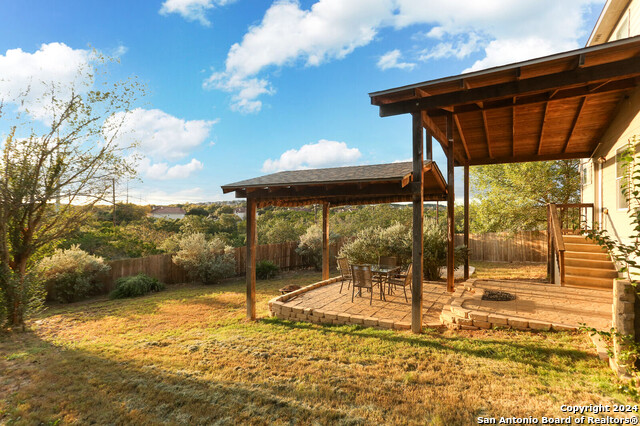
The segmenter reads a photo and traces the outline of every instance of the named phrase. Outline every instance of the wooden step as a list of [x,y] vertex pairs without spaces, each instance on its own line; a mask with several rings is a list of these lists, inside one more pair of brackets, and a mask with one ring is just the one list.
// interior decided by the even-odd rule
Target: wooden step
[[565,261],[568,259],[585,259],[601,261],[610,261],[608,253],[594,252],[572,251],[565,251]]
[[596,268],[590,268],[570,266],[566,266],[566,275],[578,276],[583,277],[608,278],[614,279],[618,277],[618,272],[614,269],[615,270]]
[[582,235],[563,235],[563,241],[566,243],[576,243],[583,244],[587,243],[590,244],[594,244],[594,240],[588,239]]
[[570,266],[575,267],[594,268],[610,270],[616,270],[615,265],[608,259],[604,260],[600,260],[588,259],[576,257],[571,257],[567,256],[567,252],[565,252],[565,264],[568,268]]
[[583,243],[565,243],[565,250],[568,251],[590,252],[601,253],[606,253],[606,249],[600,246],[595,244]]
[[585,277],[581,276],[565,275],[565,285],[568,286],[585,287],[594,288],[598,288],[613,289],[613,278],[605,278]]

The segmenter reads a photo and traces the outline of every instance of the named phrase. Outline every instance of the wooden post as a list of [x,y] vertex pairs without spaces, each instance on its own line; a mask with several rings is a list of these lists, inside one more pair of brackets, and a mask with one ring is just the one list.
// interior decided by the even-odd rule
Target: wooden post
[[553,259],[553,255],[551,241],[551,228],[550,223],[551,219],[550,212],[550,206],[551,205],[547,204],[547,274],[549,282],[552,283],[554,282]]
[[255,200],[247,197],[247,214],[246,218],[247,222],[246,227],[246,246],[247,250],[246,257],[246,282],[247,286],[246,290],[247,308],[247,319],[256,320],[256,268],[255,270],[256,256],[257,231],[256,222],[256,205]]
[[426,136],[426,160],[431,161],[433,160],[432,145],[432,139],[433,139],[431,134],[427,129]]
[[413,178],[412,189],[413,195],[412,199],[413,203],[413,222],[412,237],[413,241],[412,254],[413,269],[412,282],[412,322],[411,327],[413,333],[421,333],[422,329],[423,280],[423,166],[423,129],[420,111],[412,114],[413,162]]
[[448,141],[447,152],[447,210],[448,232],[447,270],[447,292],[454,292],[454,272],[455,224],[454,205],[455,201],[454,186],[454,148],[453,125],[453,118],[451,113],[447,117],[447,137]]
[[322,258],[322,280],[326,280],[329,279],[330,272],[329,271],[329,207],[330,207],[329,203],[323,203],[323,214],[322,218],[323,220],[322,225],[323,235]]
[[469,254],[468,250],[469,246],[469,165],[467,162],[464,167],[464,234],[464,244],[467,249],[465,256],[464,263],[464,279],[465,281],[469,279]]

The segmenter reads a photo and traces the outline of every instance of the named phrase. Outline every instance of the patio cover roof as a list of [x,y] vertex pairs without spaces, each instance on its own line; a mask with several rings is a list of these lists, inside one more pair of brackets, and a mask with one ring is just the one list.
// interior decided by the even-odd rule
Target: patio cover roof
[[451,127],[456,165],[467,164],[472,165],[591,157],[604,133],[623,100],[640,85],[640,36],[635,37],[481,71],[458,75],[377,92],[370,93],[371,102],[380,108],[381,117],[420,112],[423,126],[438,140],[445,150],[448,145],[447,128],[447,117],[451,117]]
[[[400,162],[398,163],[290,171],[279,172],[222,186],[223,193],[236,192],[236,198],[252,198],[260,208],[269,205],[282,206],[296,206],[328,203],[332,206],[402,202],[412,201],[412,184],[413,180],[412,162]],[[425,160],[423,170],[424,200],[446,200],[446,183],[440,171],[434,162]]]

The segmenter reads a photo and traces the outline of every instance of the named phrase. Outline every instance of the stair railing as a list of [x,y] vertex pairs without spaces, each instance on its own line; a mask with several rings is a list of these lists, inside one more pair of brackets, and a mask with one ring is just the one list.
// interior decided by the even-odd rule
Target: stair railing
[[[565,243],[564,245],[561,223],[558,214],[557,204],[548,204],[547,209],[548,227],[547,231],[548,247],[548,273],[552,283],[557,284],[558,277],[561,285],[564,285],[565,281]],[[557,270],[559,277],[555,276]]]

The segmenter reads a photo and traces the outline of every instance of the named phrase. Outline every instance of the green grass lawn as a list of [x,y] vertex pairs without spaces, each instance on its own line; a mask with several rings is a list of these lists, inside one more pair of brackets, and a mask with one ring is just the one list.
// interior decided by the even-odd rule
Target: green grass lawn
[[[255,322],[245,321],[244,282],[239,278],[218,286],[172,285],[165,292],[134,299],[111,301],[105,298],[63,306],[55,306],[29,324],[32,331],[0,335],[0,424],[156,424],[316,423],[357,424],[395,423],[456,425],[474,423],[477,416],[561,416],[560,405],[629,402],[610,370],[596,355],[587,336],[577,333],[537,333],[502,330],[463,332],[429,331],[422,335],[349,326],[324,326],[267,318],[267,302],[285,284],[305,284],[320,280],[320,274],[312,272],[286,273],[278,279],[258,282],[258,314],[263,318]],[[492,265],[478,264],[477,274],[488,273]]]

